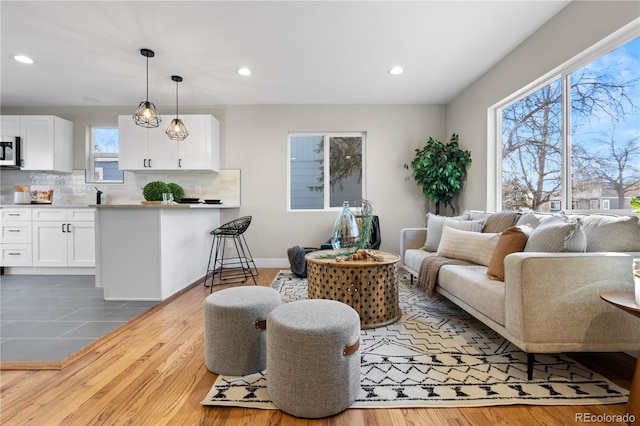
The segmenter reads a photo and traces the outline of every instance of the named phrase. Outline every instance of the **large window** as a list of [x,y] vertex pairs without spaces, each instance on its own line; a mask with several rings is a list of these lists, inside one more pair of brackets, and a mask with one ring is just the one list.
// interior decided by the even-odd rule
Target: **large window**
[[86,175],[87,182],[104,183],[122,183],[124,179],[123,171],[119,170],[119,154],[118,131],[118,127],[110,127],[92,126],[90,129],[90,143],[89,166]]
[[498,109],[498,122],[501,153],[500,208],[504,210],[516,210],[528,208],[537,211],[629,209],[629,198],[640,194],[640,36],[619,44],[596,57],[561,71],[559,75]]
[[289,134],[289,210],[317,210],[328,209],[342,206],[343,202],[365,198],[364,193],[363,167],[364,159],[365,137],[364,133],[307,133],[303,134]]

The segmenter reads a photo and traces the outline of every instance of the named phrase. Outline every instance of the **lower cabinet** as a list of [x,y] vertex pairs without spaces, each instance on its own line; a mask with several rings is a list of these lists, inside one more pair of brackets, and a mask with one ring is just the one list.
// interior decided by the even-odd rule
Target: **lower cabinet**
[[[43,207],[33,209],[30,225],[30,244],[2,244],[2,266],[64,267],[95,267],[95,209],[84,208],[80,209]],[[14,227],[17,226],[16,222],[8,224]]]

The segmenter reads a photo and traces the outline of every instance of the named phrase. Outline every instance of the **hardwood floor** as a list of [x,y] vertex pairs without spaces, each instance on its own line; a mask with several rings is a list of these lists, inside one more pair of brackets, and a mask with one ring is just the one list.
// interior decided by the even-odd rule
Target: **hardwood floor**
[[[269,424],[298,425],[320,424],[325,425],[549,425],[574,424],[578,415],[625,415],[625,404],[586,406],[515,406],[449,409],[351,409],[327,419],[312,420],[298,419],[276,410],[204,407],[200,403],[214,382],[216,375],[208,371],[204,364],[202,302],[210,291],[198,284],[146,314],[140,319],[104,338],[83,352],[82,356],[60,370],[4,370],[0,372],[0,422],[4,425],[191,425],[196,424],[219,425],[265,425]],[[626,354],[581,354],[575,358],[628,389],[630,385],[635,360]],[[260,269],[259,284],[269,286],[279,269]]]

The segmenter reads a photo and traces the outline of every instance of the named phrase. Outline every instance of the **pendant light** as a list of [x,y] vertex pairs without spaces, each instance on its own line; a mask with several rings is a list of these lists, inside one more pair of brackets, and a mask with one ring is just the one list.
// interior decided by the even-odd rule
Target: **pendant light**
[[178,116],[178,83],[182,81],[182,77],[174,75],[175,76],[171,76],[172,81],[176,81],[176,116],[171,122],[168,127],[166,131],[167,136],[172,140],[178,141],[182,141],[187,138],[189,134],[182,120]]
[[152,50],[142,48],[140,51],[141,55],[147,57],[146,82],[147,85],[146,90],[146,100],[141,102],[140,103],[133,117],[134,122],[141,127],[150,128],[154,128],[159,126],[162,120],[156,109],[155,105],[148,100],[148,84],[149,80],[148,73],[148,58],[156,56]]

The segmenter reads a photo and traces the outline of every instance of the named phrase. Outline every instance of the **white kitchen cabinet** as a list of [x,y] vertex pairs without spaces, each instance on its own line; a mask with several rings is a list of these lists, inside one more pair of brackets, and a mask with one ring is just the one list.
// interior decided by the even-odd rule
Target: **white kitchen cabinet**
[[72,172],[73,160],[73,123],[60,117],[41,115],[1,115],[0,120],[0,134],[4,136],[19,136],[21,140],[21,146],[22,170]]
[[8,209],[2,209],[0,213],[0,266],[32,266],[32,235],[31,208],[16,209],[10,208]]
[[219,121],[212,116],[207,114],[180,115],[189,132],[189,136],[183,141],[172,141],[165,133],[167,124],[163,122],[159,127],[147,129],[136,125],[130,116],[118,116],[119,138],[119,164],[121,170],[181,170],[185,171],[194,170],[219,171]]
[[73,141],[73,123],[56,116],[28,116],[22,115],[20,119],[20,126],[21,148],[23,163],[22,170],[53,171],[72,173]]
[[164,133],[163,122],[158,128],[146,128],[136,125],[130,116],[119,116],[118,120],[119,138],[119,168],[122,170],[170,170],[176,168],[177,160],[177,148],[174,141],[171,141]]
[[0,118],[0,135],[5,136],[21,136],[21,121],[19,115],[2,115]]
[[95,209],[63,209],[43,208],[41,209],[34,209],[32,227],[33,266],[64,267],[95,267]]

